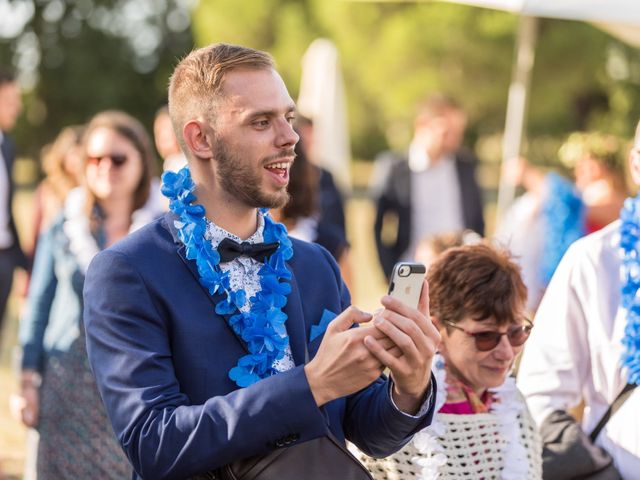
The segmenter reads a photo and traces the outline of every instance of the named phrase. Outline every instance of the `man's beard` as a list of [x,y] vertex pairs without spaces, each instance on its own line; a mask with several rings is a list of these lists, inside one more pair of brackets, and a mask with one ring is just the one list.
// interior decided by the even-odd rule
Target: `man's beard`
[[258,167],[249,163],[230,152],[225,141],[217,138],[214,158],[217,163],[217,173],[220,186],[231,196],[254,208],[282,208],[288,203],[290,197],[286,188],[276,193],[268,193],[261,190],[261,186],[263,182],[262,170],[267,163],[282,158],[294,156],[293,148],[277,155],[265,158]]

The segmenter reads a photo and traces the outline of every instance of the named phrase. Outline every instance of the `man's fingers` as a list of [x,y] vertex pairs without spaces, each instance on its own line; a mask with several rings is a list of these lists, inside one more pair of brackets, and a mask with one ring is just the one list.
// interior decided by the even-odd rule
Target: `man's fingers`
[[398,367],[399,363],[398,356],[396,356],[390,351],[385,350],[378,340],[377,340],[371,336],[366,336],[364,340],[364,344],[372,355],[384,366],[388,368],[392,371]]
[[357,323],[364,323],[371,320],[371,314],[362,311],[354,306],[350,306],[333,320],[329,324],[327,328],[327,332],[342,332],[347,330]]
[[428,281],[424,279],[418,306],[418,310],[424,315],[428,318],[430,317],[429,300],[430,302],[429,295],[429,288]]
[[[387,312],[394,312],[400,316],[405,317],[417,325],[425,335],[439,342],[439,335],[437,330],[433,325],[429,317],[425,316],[421,311],[409,307],[401,302],[397,299],[390,296],[386,296],[381,299],[382,304],[386,307],[387,311],[384,315],[387,315]],[[426,291],[423,289],[421,298],[428,303],[428,286]]]
[[376,327],[382,331],[402,352],[405,355],[411,358],[417,358],[420,354],[420,344],[424,343],[425,337],[417,326],[410,320],[403,317],[393,312],[389,311],[383,316],[377,317],[374,322]]

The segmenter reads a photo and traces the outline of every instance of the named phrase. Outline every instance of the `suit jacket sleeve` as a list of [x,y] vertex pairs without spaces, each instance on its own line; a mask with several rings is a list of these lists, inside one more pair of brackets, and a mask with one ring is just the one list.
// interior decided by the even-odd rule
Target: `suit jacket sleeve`
[[[384,165],[377,167],[380,171],[377,175],[381,177],[377,183],[381,184],[375,188],[373,193],[376,197],[376,211],[374,225],[374,237],[379,260],[386,277],[390,277],[394,265],[409,246],[410,238],[410,219],[411,211],[409,203],[410,199],[410,172],[405,159],[393,156],[384,156],[379,161]],[[390,242],[385,240],[382,233],[388,220],[387,215],[395,216],[396,226],[395,238]]]
[[456,156],[457,171],[461,190],[464,223],[464,227],[472,230],[484,237],[485,229],[482,192],[477,180],[477,176],[476,167],[479,162],[473,153],[463,148]]
[[163,479],[184,478],[216,468],[233,460],[264,453],[274,449],[278,440],[296,433],[302,442],[322,436],[326,430],[325,418],[315,404],[302,366],[268,378],[248,387],[208,399],[203,405],[193,405],[181,390],[174,372],[171,351],[171,326],[152,298],[143,280],[124,253],[108,250],[99,254],[92,263],[86,276],[84,296],[88,354],[107,412],[117,436],[137,473],[144,478]]

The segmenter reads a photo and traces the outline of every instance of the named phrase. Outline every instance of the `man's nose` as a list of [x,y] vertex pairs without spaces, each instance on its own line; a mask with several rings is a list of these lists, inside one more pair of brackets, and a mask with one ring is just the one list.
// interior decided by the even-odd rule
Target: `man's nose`
[[299,139],[299,136],[296,132],[293,127],[288,121],[284,120],[281,125],[278,134],[277,142],[279,147],[292,147],[296,145]]

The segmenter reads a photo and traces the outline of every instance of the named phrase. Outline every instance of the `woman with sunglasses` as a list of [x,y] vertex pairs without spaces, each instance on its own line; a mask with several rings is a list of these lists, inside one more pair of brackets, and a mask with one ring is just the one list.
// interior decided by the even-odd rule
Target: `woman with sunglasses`
[[433,362],[437,384],[436,413],[432,425],[416,434],[411,442],[393,456],[377,460],[361,457],[377,480],[456,478],[483,479],[541,479],[541,443],[529,412],[510,375],[515,361],[530,333],[533,324],[524,316],[526,292],[519,270],[506,253],[484,244],[476,244],[449,249],[431,265],[428,275],[432,320],[442,334],[438,357]]
[[156,202],[150,192],[154,159],[149,138],[140,122],[123,112],[110,111],[97,114],[89,123],[83,137],[83,185],[69,193],[61,215],[39,241],[27,305],[27,311],[21,322],[20,337],[23,350],[21,388],[23,424],[37,427],[40,434],[37,458],[37,475],[39,480],[96,478],[105,479],[123,479],[131,477],[131,471],[109,424],[88,363],[82,321],[82,291],[85,272],[94,255],[161,214],[161,204]]

